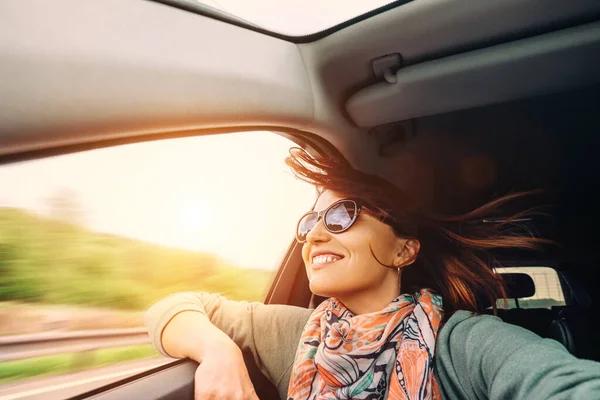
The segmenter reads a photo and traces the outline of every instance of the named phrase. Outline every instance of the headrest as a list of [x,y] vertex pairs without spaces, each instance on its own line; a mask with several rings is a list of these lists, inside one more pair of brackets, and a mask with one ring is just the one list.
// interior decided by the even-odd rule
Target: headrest
[[508,298],[521,298],[530,297],[535,294],[535,285],[533,280],[530,275],[522,273],[502,273],[500,275],[504,281],[506,286]]

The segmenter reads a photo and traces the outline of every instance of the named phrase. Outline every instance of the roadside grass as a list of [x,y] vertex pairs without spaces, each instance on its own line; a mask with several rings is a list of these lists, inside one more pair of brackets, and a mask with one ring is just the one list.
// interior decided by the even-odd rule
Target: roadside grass
[[107,349],[103,349],[78,353],[72,353],[35,358],[22,360],[11,361],[0,363],[0,384],[11,382],[34,377],[63,374],[128,361],[140,360],[159,356],[159,354],[152,345],[139,345],[133,346]]

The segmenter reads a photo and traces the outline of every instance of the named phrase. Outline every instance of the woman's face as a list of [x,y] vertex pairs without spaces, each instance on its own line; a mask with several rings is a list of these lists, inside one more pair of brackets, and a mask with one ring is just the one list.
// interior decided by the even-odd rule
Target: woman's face
[[[398,269],[413,262],[419,249],[419,241],[398,238],[390,227],[372,216],[364,208],[350,229],[336,234],[327,231],[321,218],[307,235],[303,248],[303,258],[310,284],[311,291],[315,294],[326,297],[337,297],[356,314],[375,311],[384,307],[399,294],[399,278]],[[314,210],[321,211],[342,198],[330,191],[326,191],[318,198]],[[372,253],[384,264],[395,268],[384,267],[374,258]]]

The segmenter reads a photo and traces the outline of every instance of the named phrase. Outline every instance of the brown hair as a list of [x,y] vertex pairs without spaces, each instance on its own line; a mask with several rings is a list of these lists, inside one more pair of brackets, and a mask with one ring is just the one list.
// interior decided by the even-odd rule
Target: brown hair
[[524,212],[504,218],[496,223],[482,223],[490,214],[506,203],[531,193],[518,193],[499,198],[465,214],[452,217],[435,215],[419,208],[405,192],[383,178],[356,170],[344,161],[331,158],[314,158],[300,148],[292,148],[286,162],[298,178],[316,186],[319,191],[329,190],[341,196],[359,200],[369,212],[391,227],[398,237],[417,239],[420,243],[420,253],[413,264],[402,269],[402,292],[413,292],[426,287],[437,291],[443,298],[446,319],[457,310],[467,310],[478,312],[490,305],[496,310],[496,299],[506,299],[506,290],[501,277],[493,272],[492,268],[499,265],[491,255],[490,250],[506,248],[536,249],[543,243],[552,243],[548,240],[534,237],[531,233],[525,234],[520,220],[532,212]]

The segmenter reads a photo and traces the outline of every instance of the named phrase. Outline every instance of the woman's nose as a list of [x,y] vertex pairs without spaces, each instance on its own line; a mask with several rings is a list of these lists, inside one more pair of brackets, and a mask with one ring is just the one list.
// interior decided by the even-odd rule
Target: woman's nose
[[329,240],[331,235],[329,231],[324,227],[323,220],[319,218],[319,220],[308,233],[306,237],[306,241],[312,243],[321,242],[325,242]]

